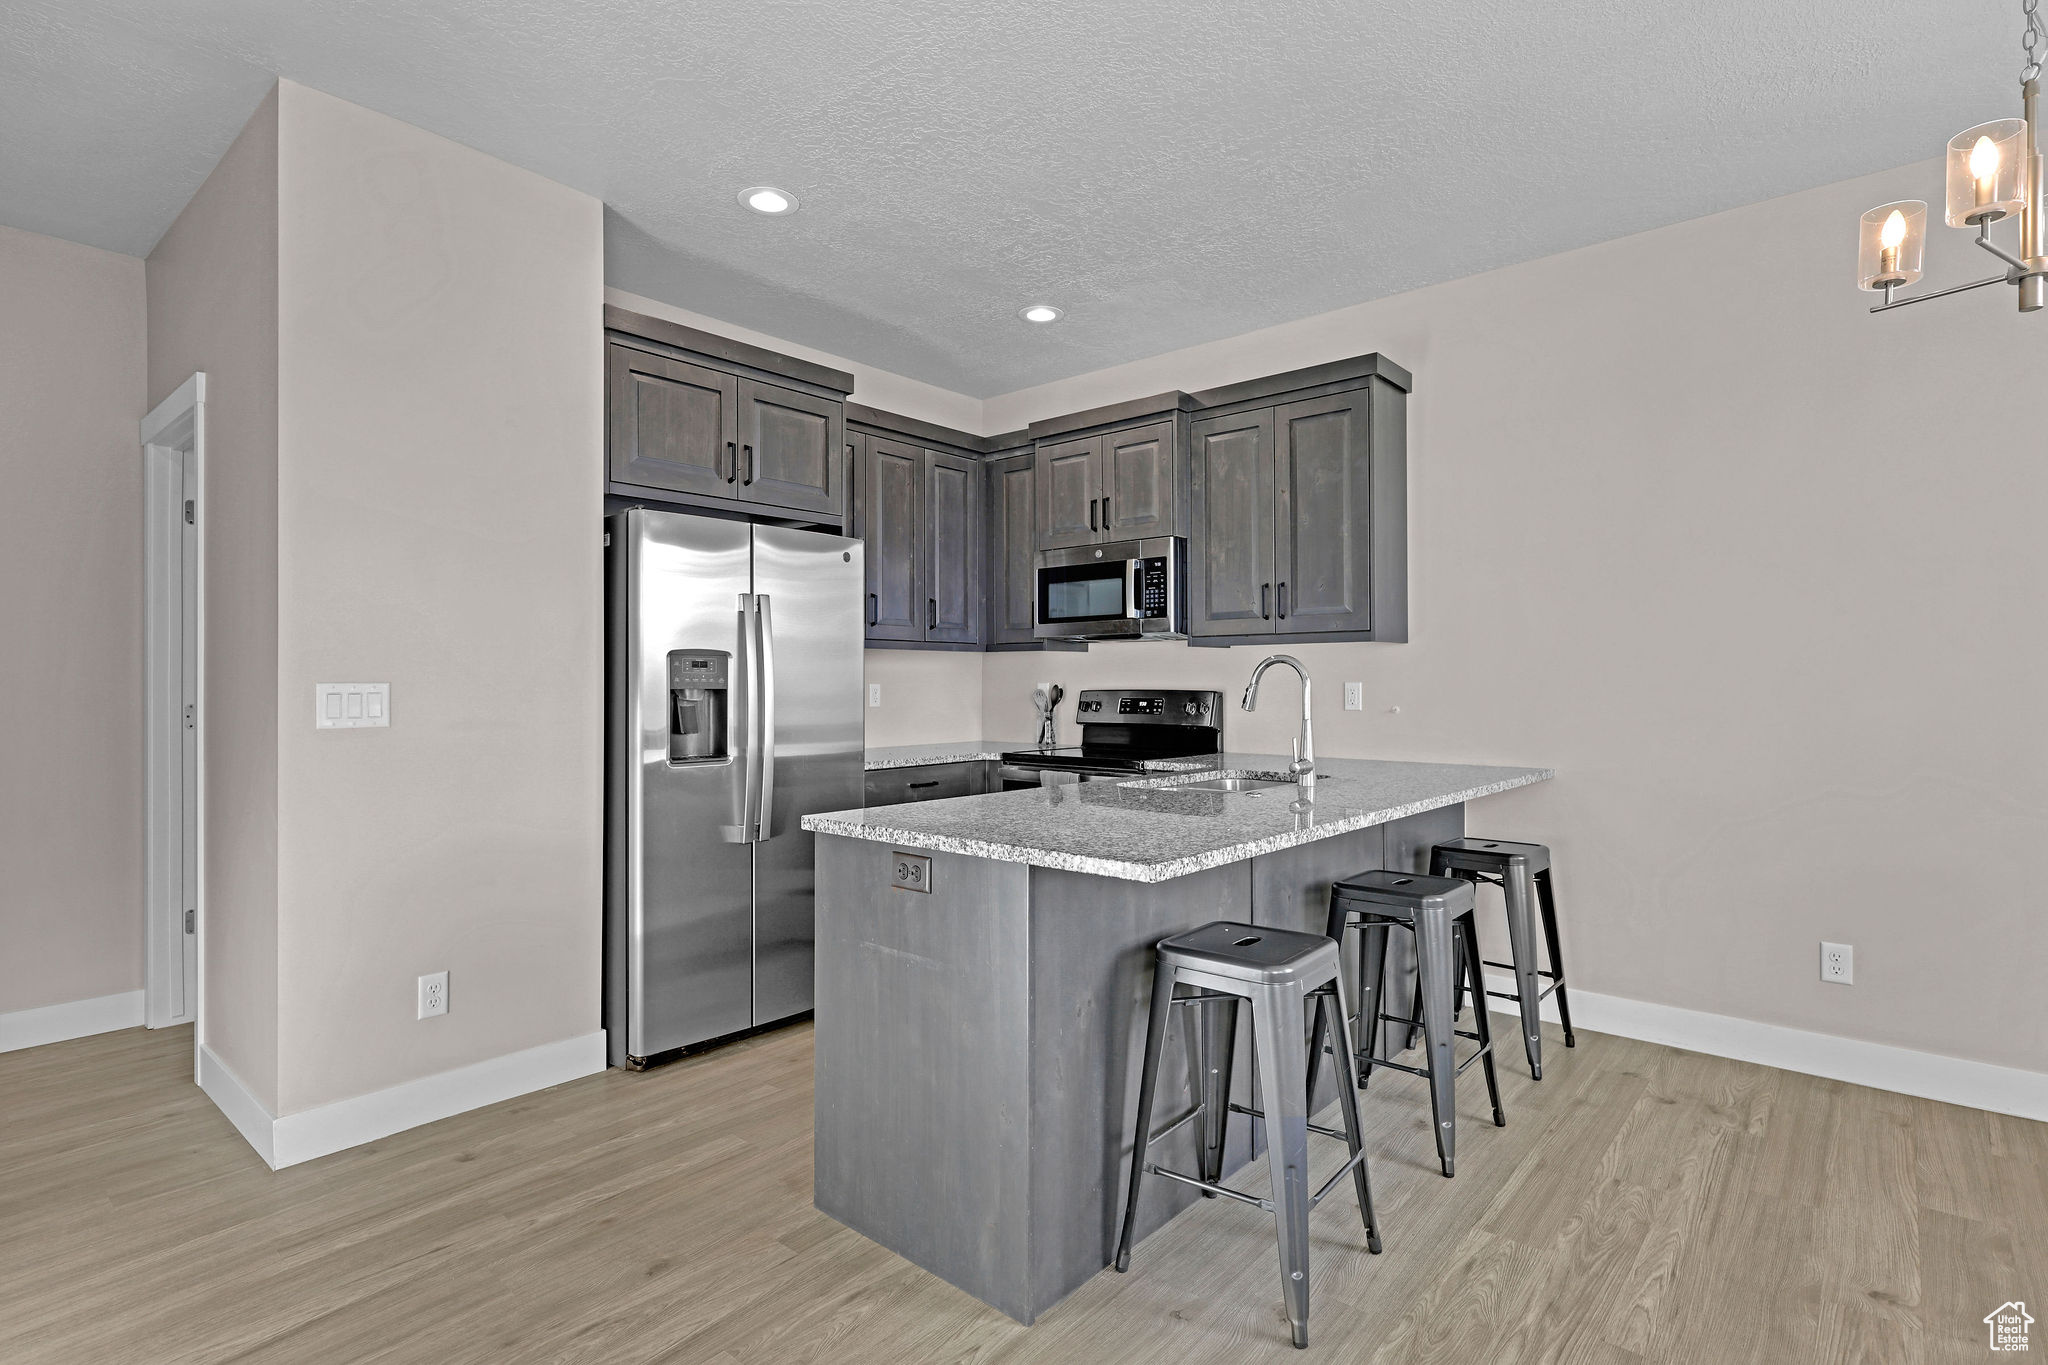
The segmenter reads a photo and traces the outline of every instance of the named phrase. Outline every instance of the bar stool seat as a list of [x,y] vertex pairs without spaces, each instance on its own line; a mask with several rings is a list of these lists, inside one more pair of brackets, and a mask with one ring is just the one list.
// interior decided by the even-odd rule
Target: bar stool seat
[[[1486,1010],[1475,1010],[1474,1029],[1457,1030],[1453,1007],[1462,987],[1481,990],[1472,883],[1457,878],[1375,870],[1350,876],[1332,885],[1327,933],[1338,944],[1351,929],[1361,932],[1358,1032],[1349,1037],[1362,1086],[1376,1066],[1391,1067],[1424,1077],[1429,1083],[1436,1142],[1443,1176],[1453,1177],[1455,1168],[1455,1080],[1474,1061],[1482,1066],[1496,1126],[1505,1126]],[[1388,1015],[1383,1008],[1387,932],[1395,927],[1408,929],[1415,938],[1417,1017]],[[1377,1056],[1382,1021],[1422,1028],[1426,1065],[1417,1067]],[[1461,1062],[1454,1053],[1458,1036],[1479,1043],[1478,1049]]]
[[[1306,1347],[1309,1300],[1308,1213],[1350,1172],[1371,1253],[1381,1252],[1354,1086],[1347,1067],[1338,1086],[1343,1130],[1309,1123],[1309,1061],[1320,1054],[1326,1037],[1340,1034],[1350,1009],[1338,946],[1325,936],[1228,921],[1211,923],[1158,943],[1127,1195],[1114,1266],[1127,1272],[1144,1178],[1156,1175],[1264,1209],[1275,1215],[1283,1295],[1295,1346]],[[1220,1105],[1213,1140],[1204,1142],[1204,1172],[1198,1177],[1150,1163],[1150,1144],[1204,1112],[1205,1100],[1155,1134],[1152,1125],[1158,1076],[1171,1009],[1178,1006],[1222,1010],[1218,1028],[1201,1032],[1218,1040],[1221,1057],[1200,1059],[1219,1079],[1203,1091]],[[1263,1200],[1220,1184],[1221,1132],[1232,1112],[1264,1121],[1272,1192]],[[1260,1108],[1228,1103],[1230,1056],[1238,1004],[1250,1005]],[[1349,1158],[1312,1196],[1308,1191],[1307,1137],[1310,1131],[1346,1140]],[[1301,1048],[1309,1000],[1315,1001],[1314,1030],[1307,1055]]]
[[[1575,1047],[1553,894],[1550,850],[1545,845],[1469,836],[1435,845],[1431,855],[1431,873],[1499,886],[1503,892],[1512,961],[1508,963],[1485,961],[1480,964],[1514,972],[1516,990],[1485,992],[1495,998],[1517,1000],[1526,1055],[1532,1078],[1542,1080],[1541,999],[1554,995],[1567,1048]],[[1535,931],[1541,927],[1550,966],[1542,968],[1535,941]]]

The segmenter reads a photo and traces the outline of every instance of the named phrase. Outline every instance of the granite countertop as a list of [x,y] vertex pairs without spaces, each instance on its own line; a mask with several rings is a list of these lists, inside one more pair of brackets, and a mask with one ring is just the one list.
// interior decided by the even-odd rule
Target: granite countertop
[[995,761],[1004,753],[1037,748],[1035,744],[1025,741],[966,740],[947,743],[873,747],[865,750],[865,769],[869,771],[959,762]]
[[1227,753],[1195,770],[1132,779],[1068,784],[803,817],[802,828],[821,833],[1144,882],[1159,882],[1550,779],[1551,769],[1339,759],[1319,759],[1313,803],[1305,803],[1293,783],[1239,794],[1184,790],[1185,785],[1223,772],[1282,778],[1288,759],[1279,756]]

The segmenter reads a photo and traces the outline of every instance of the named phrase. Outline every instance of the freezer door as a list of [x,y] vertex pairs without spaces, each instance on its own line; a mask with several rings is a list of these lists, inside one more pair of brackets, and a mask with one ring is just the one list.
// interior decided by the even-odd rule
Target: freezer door
[[754,586],[764,638],[760,649],[764,676],[773,676],[766,717],[772,745],[761,764],[762,841],[754,846],[756,881],[754,1022],[761,1025],[804,1012],[813,1006],[814,938],[814,837],[798,827],[805,814],[861,807],[864,780],[863,547],[856,539],[764,526],[755,528]]
[[[627,711],[635,719],[626,806],[628,1056],[640,1058],[749,1028],[752,1022],[753,868],[746,819],[752,677],[743,631],[750,585],[752,543],[749,528],[741,523],[637,509],[627,513]],[[671,699],[671,652],[686,669],[693,649],[725,662],[729,684],[724,758],[677,760],[670,740],[678,712]]]

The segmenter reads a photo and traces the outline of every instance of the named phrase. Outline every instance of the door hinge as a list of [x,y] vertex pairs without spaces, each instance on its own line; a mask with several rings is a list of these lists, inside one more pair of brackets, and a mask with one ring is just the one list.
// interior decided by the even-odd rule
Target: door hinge
[[187,729],[196,729],[196,704],[187,704],[184,708],[184,724]]
[[183,927],[186,934],[192,934],[196,932],[196,908],[187,908],[184,913]]
[[196,524],[195,513],[195,500],[188,499],[184,501],[183,508],[184,521],[188,524]]

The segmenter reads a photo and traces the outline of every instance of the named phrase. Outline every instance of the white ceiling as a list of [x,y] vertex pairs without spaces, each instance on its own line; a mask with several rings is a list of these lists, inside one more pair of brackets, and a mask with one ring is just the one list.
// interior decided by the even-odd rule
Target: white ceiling
[[[134,254],[150,250],[278,74],[391,115],[599,196],[607,202],[609,283],[978,397],[1014,389],[1928,157],[1962,126],[2017,112],[2018,0],[1529,1],[1329,0],[898,0],[6,0],[0,26],[0,222]],[[795,191],[802,212],[776,221],[740,209],[736,191],[762,182]],[[1068,310],[1064,322],[1034,328],[1015,311],[1041,299]],[[1643,288],[1685,289],[1684,262]]]

